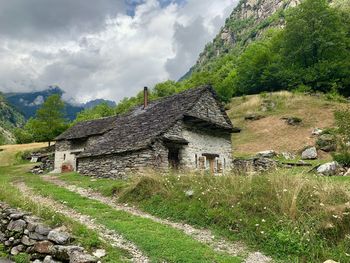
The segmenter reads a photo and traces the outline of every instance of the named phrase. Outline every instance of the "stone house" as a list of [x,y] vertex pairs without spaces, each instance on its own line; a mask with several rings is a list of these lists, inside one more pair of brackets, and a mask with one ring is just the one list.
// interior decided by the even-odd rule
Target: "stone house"
[[210,86],[201,86],[158,100],[148,103],[146,87],[144,93],[144,105],[136,108],[126,114],[78,123],[56,138],[55,167],[55,172],[74,170],[82,174],[101,177],[121,178],[130,173],[141,173],[149,169],[155,169],[159,171],[167,171],[171,169],[206,170],[213,174],[221,174],[231,169],[232,157],[231,132],[239,132],[239,128],[234,128],[215,92]]

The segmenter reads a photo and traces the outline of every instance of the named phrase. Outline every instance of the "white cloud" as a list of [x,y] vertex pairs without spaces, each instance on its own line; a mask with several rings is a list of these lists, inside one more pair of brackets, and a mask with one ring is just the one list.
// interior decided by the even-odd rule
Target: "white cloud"
[[[99,13],[92,29],[84,28],[80,31],[69,23],[67,24],[68,32],[73,32],[69,29],[74,27],[75,36],[63,34],[65,26],[52,26],[52,32],[47,26],[43,37],[41,31],[34,34],[31,30],[25,33],[22,39],[18,35],[12,36],[6,30],[0,39],[0,90],[5,91],[25,91],[35,89],[42,89],[50,85],[57,85],[64,89],[69,97],[73,97],[80,102],[96,98],[104,98],[118,100],[126,96],[133,96],[145,85],[152,86],[156,83],[170,78],[176,79],[182,76],[195,62],[204,45],[213,38],[235,5],[236,0],[211,1],[207,0],[189,0],[184,4],[171,3],[165,6],[160,4],[157,0],[138,1],[133,16],[127,15],[124,9],[111,16],[111,12],[103,14],[103,8],[98,9]],[[86,17],[82,16],[79,21],[83,22]],[[0,10],[4,3],[0,1]],[[104,22],[100,23],[101,16]]]

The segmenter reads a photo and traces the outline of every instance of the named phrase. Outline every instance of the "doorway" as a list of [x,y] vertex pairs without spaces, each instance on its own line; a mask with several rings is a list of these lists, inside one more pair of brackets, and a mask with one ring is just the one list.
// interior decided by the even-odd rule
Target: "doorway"
[[169,147],[168,150],[168,159],[169,167],[174,170],[178,170],[180,162],[179,153],[180,151],[178,147]]

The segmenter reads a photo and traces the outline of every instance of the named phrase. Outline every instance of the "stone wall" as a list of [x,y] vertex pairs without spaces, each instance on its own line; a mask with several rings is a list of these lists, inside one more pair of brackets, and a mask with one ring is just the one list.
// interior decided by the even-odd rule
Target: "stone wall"
[[0,242],[4,245],[6,250],[10,256],[15,256],[21,253],[27,253],[31,257],[31,262],[38,263],[42,262],[47,263],[71,262],[78,263],[93,263],[98,261],[97,259],[84,251],[84,248],[77,246],[71,244],[72,237],[66,232],[61,229],[53,229],[42,223],[40,219],[17,209],[13,209],[5,204],[0,202]]
[[164,170],[168,167],[167,150],[160,142],[156,142],[149,148],[133,152],[127,152],[116,154],[102,156],[92,157],[78,158],[78,172],[85,175],[108,178],[126,178],[130,174],[138,173],[139,174],[146,173],[150,169]]

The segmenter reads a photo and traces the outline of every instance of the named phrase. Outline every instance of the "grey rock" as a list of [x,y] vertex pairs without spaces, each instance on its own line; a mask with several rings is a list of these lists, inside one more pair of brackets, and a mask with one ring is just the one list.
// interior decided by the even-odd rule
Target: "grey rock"
[[93,252],[93,255],[98,258],[102,258],[106,256],[106,250],[102,249],[97,249],[97,250]]
[[302,119],[301,119],[297,117],[284,117],[280,119],[284,120],[285,120],[285,121],[288,125],[295,126],[300,125],[302,123]]
[[97,258],[91,255],[81,252],[77,251],[74,251],[70,256],[70,263],[96,263],[98,261]]
[[2,242],[6,241],[6,237],[4,233],[0,231],[0,242]]
[[259,120],[263,118],[265,118],[265,116],[258,114],[249,114],[245,116],[244,119],[247,120],[254,121]]
[[82,247],[70,245],[72,246],[70,246],[54,245],[51,249],[50,254],[55,258],[62,261],[66,261],[70,260],[70,257],[74,251],[77,251],[82,253],[84,250]]
[[62,261],[57,261],[52,258],[52,256],[46,256],[43,261],[43,263],[59,263]]
[[194,191],[192,190],[187,190],[186,192],[185,190],[185,195],[188,197],[192,197],[194,195]]
[[70,237],[67,233],[61,232],[54,230],[53,230],[49,232],[48,237],[49,240],[55,242],[57,244],[63,245],[68,243],[70,238]]
[[330,134],[322,134],[317,140],[316,142],[317,148],[326,152],[329,152],[336,151],[337,147],[336,137]]
[[52,242],[45,240],[46,241],[41,241],[36,243],[33,248],[34,251],[39,253],[42,254],[50,254],[51,250],[54,245]]
[[323,130],[318,128],[314,128],[311,133],[312,133],[312,135],[318,136],[322,134]]
[[18,220],[14,220],[10,221],[9,226],[8,224],[7,228],[9,231],[19,232],[23,232],[26,226],[26,222],[24,220],[20,219]]
[[273,150],[265,150],[267,151],[262,151],[257,153],[258,158],[259,157],[268,158],[272,158],[276,156],[278,154]]
[[281,154],[284,159],[289,160],[293,160],[297,157],[292,153],[288,152],[282,152]]
[[24,247],[23,245],[20,245],[13,247],[10,252],[12,256],[13,254],[14,256],[19,254],[19,253],[24,251]]
[[26,214],[24,213],[14,213],[9,216],[11,218],[9,219],[17,220],[23,218],[23,216]]
[[318,156],[316,147],[310,147],[306,149],[302,152],[302,159],[304,160],[308,160],[317,159]]
[[30,232],[28,235],[30,239],[38,240],[41,241],[46,239],[47,237],[43,235],[41,235],[35,232]]
[[35,229],[35,232],[41,235],[47,236],[52,229],[42,224],[38,224]]
[[8,259],[1,259],[0,257],[0,263],[14,263],[14,262]]
[[335,175],[337,171],[338,167],[339,169],[339,164],[336,162],[330,162],[322,165],[317,168],[317,173],[319,174],[331,176],[329,175]]
[[34,240],[29,238],[28,236],[24,235],[21,240],[21,244],[22,243],[27,246],[31,246],[35,244],[37,242]]

